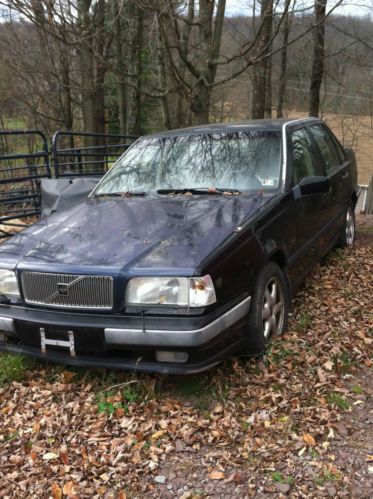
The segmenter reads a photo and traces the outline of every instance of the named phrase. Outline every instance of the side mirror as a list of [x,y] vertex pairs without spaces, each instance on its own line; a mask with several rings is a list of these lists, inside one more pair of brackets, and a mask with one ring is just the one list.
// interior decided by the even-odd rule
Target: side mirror
[[293,188],[294,197],[298,198],[302,195],[309,195],[329,192],[330,187],[329,178],[322,176],[310,176],[302,179],[298,185]]
[[354,150],[351,148],[344,148],[345,156],[348,160],[350,160],[354,158],[355,158]]

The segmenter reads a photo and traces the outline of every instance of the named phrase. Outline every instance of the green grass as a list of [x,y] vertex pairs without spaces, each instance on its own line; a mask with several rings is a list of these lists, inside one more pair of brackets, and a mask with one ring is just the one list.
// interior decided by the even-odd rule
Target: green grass
[[270,477],[276,482],[281,483],[285,483],[290,485],[294,482],[294,478],[291,476],[284,476],[281,472],[277,471],[275,471],[270,473]]
[[124,408],[123,404],[119,403],[114,403],[103,400],[98,402],[98,412],[100,413],[104,413],[108,415],[112,415],[115,411],[117,409]]
[[337,393],[333,392],[331,392],[328,397],[328,402],[330,405],[334,405],[343,410],[347,410],[350,408],[350,404],[347,399],[343,397]]
[[167,381],[163,387],[163,396],[169,396],[184,400],[206,416],[208,418],[215,400],[225,400],[229,394],[230,386],[225,382],[218,383],[214,386],[211,386],[212,373],[206,373],[202,376],[195,375],[187,376],[177,376],[167,380]]
[[363,394],[364,391],[362,387],[356,385],[351,388],[351,392],[352,392],[356,394]]
[[350,356],[349,352],[345,351],[342,351],[341,353],[335,356],[334,356],[333,360],[336,366],[336,370],[341,373],[345,373],[350,372],[351,368],[356,364],[356,361]]
[[104,413],[110,416],[118,409],[123,409],[127,413],[128,413],[130,405],[140,401],[142,399],[147,399],[146,394],[144,394],[144,387],[139,383],[131,383],[133,384],[128,384],[121,390],[115,392],[111,390],[105,390],[98,393],[96,397],[98,412],[100,413]]
[[301,332],[304,332],[312,326],[312,319],[308,312],[303,312],[298,318],[297,325]]
[[315,484],[319,486],[323,486],[325,482],[330,482],[339,481],[342,479],[342,475],[338,472],[333,472],[329,470],[325,469],[324,469],[320,475],[315,479]]
[[197,376],[193,375],[189,377],[184,377],[177,379],[174,386],[174,390],[176,394],[182,397],[187,397],[185,398],[191,397],[200,396],[205,394],[207,389],[207,382],[206,384],[207,377],[201,376]]
[[8,443],[15,439],[19,436],[19,432],[17,431],[11,434],[5,435],[4,440],[5,443]]
[[20,381],[24,378],[26,373],[35,366],[35,361],[26,357],[20,355],[6,354],[0,354],[0,386],[10,383],[14,381]]
[[276,341],[275,339],[272,343],[268,352],[268,358],[275,364],[280,364],[284,360],[288,359],[289,357],[298,356],[299,353],[286,347],[286,343],[282,340],[283,341]]

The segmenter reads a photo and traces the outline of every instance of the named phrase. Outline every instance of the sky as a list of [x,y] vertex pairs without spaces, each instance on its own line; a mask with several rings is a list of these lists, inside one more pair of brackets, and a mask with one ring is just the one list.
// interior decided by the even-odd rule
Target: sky
[[[343,15],[359,16],[373,15],[373,0],[344,0],[341,6],[336,9],[335,13],[339,13]],[[253,0],[227,0],[227,15],[248,15],[252,10]],[[309,7],[311,11],[313,10],[314,0],[297,0],[297,6],[305,8]],[[336,0],[328,0],[328,11],[336,2]],[[259,2],[257,2],[258,6]]]

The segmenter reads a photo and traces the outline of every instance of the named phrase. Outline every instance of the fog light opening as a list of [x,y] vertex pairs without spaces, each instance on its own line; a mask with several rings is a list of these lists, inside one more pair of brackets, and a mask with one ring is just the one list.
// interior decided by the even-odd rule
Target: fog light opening
[[181,352],[175,351],[177,352],[169,351],[156,351],[156,358],[158,362],[182,363],[183,363],[187,362],[189,355],[187,352]]

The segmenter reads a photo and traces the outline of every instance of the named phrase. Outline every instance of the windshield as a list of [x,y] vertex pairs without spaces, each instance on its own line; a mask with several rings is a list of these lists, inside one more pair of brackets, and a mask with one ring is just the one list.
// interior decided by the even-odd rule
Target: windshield
[[252,190],[256,189],[273,190],[279,187],[281,164],[281,133],[276,131],[238,131],[231,133],[208,133],[201,135],[181,135],[169,137],[145,137],[136,142],[118,161],[102,180],[95,190],[93,194],[98,195],[142,191],[153,191],[191,189],[205,189],[214,188],[219,189]]

